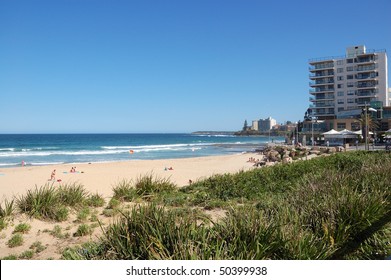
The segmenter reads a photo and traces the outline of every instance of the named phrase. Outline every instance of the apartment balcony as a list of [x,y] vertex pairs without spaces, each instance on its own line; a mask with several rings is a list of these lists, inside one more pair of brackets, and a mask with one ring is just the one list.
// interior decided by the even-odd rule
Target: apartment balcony
[[361,57],[357,57],[355,60],[355,63],[358,65],[375,65],[377,62],[377,56],[372,54],[372,55],[365,56]]
[[312,64],[310,64],[309,69],[312,73],[314,71],[321,70],[334,69],[334,63],[331,62],[331,63]]
[[309,91],[309,93],[313,95],[318,93],[333,92],[334,92],[334,87],[326,87],[323,86],[319,87],[311,88]]
[[314,109],[319,108],[334,108],[334,105],[336,105],[332,102],[317,102],[313,104],[308,105],[310,106],[308,107]]
[[368,65],[358,66],[356,67],[356,71],[359,72],[372,72],[376,71],[377,67],[377,65],[375,64],[374,64],[367,66]]
[[357,88],[376,88],[376,87],[378,83],[378,81],[376,80],[372,80],[370,81],[363,81],[357,82]]
[[376,97],[377,93],[378,93],[378,89],[372,89],[368,90],[357,90],[356,95],[358,97]]
[[332,94],[316,94],[316,96],[314,97],[310,97],[309,100],[311,102],[320,102],[328,100],[334,100],[334,95]]
[[313,112],[313,115],[316,117],[330,117],[335,116],[335,114],[332,110],[332,112],[328,111],[322,111],[318,112]]
[[309,78],[312,80],[317,79],[329,78],[334,76],[334,71],[332,70],[328,70],[330,71],[317,71],[309,74]]
[[370,101],[375,101],[375,98],[367,97],[369,98],[358,98],[356,102],[357,105],[361,107],[369,105],[372,102]]
[[372,72],[370,73],[363,73],[357,74],[355,75],[355,79],[360,80],[373,80],[377,78],[377,72]]
[[327,79],[317,79],[308,83],[310,84],[308,85],[313,86],[320,86],[325,85],[334,84],[334,80],[333,78],[329,78]]

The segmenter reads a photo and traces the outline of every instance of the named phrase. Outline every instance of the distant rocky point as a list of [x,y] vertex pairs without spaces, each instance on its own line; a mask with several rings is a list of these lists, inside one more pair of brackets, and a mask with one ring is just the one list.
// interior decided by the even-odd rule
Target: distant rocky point
[[195,131],[197,132],[193,132],[190,134],[201,135],[234,135],[234,132],[232,131]]

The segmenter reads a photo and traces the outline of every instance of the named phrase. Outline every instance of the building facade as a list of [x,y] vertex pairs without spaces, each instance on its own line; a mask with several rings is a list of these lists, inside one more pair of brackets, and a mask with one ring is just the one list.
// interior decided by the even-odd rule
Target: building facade
[[258,122],[258,130],[262,132],[266,132],[270,130],[277,124],[276,120],[270,117],[265,119],[260,119]]
[[356,120],[360,116],[364,107],[375,103],[378,108],[382,107],[386,107],[390,105],[390,92],[388,87],[387,56],[385,50],[369,50],[364,46],[355,46],[347,48],[344,56],[313,59],[309,60],[310,93],[308,115],[310,118],[322,121],[322,125],[320,125],[320,130],[327,130],[332,129],[341,130],[345,128],[351,130],[360,129]]

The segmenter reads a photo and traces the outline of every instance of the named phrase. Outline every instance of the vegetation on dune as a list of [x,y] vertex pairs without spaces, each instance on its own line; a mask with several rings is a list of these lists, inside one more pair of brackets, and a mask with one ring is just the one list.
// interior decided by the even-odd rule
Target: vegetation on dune
[[[384,152],[369,152],[359,151],[339,154],[302,161],[228,174],[215,175],[178,189],[169,179],[161,179],[150,173],[134,181],[122,180],[113,187],[113,194],[102,214],[115,219],[113,223],[104,227],[97,216],[99,210],[90,207],[104,207],[105,199],[99,194],[90,195],[81,184],[67,184],[56,188],[48,185],[28,191],[26,195],[0,203],[0,230],[6,227],[17,211],[39,219],[54,221],[66,221],[72,213],[78,226],[72,235],[76,237],[92,235],[99,222],[101,227],[100,238],[96,241],[65,249],[62,255],[64,259],[288,259],[384,259],[391,255],[391,154]],[[20,223],[15,226],[11,237],[6,244],[10,248],[23,245],[23,234],[30,230],[30,224]],[[34,243],[28,250],[17,256],[11,255],[5,258],[30,259],[46,248],[39,243]],[[70,232],[64,233],[60,225],[55,225],[50,234],[60,239],[70,237]],[[220,211],[222,218],[211,217],[208,211],[214,209]]]
[[77,209],[84,208],[88,206],[97,207],[101,207],[104,203],[103,197],[97,194],[91,195],[85,190],[83,185],[77,184],[68,184],[62,185],[58,188],[56,188],[52,185],[46,185],[39,188],[35,186],[35,189],[29,190],[25,196],[20,196],[16,201],[17,207],[21,213],[25,213],[32,217],[40,219],[47,219],[57,221],[59,222],[67,220],[69,216],[69,209]]
[[[3,203],[0,203],[0,231],[6,228],[10,219],[12,219],[13,213],[14,215],[15,208],[14,204],[14,200],[8,201],[6,198]],[[4,203],[4,207],[3,205]]]
[[[122,182],[119,188],[113,188],[116,199],[127,201],[126,197],[141,198],[152,203],[142,206],[134,207],[130,213],[122,214],[117,221],[104,230],[104,235],[100,240],[75,248],[68,248],[62,256],[66,259],[384,259],[391,254],[391,163],[391,155],[383,152],[353,152],[318,158],[308,161],[300,161],[287,165],[281,165],[233,174],[216,175],[181,189],[171,188],[169,182],[165,182],[164,187],[154,184],[150,177],[145,179],[146,184],[137,186]],[[196,211],[188,215],[178,215],[179,206],[189,209],[194,206],[207,208],[222,207],[227,211],[225,217],[214,222]]]
[[8,241],[7,244],[9,248],[17,247],[22,245],[24,242],[23,236],[19,233],[17,233],[13,235],[12,236]]

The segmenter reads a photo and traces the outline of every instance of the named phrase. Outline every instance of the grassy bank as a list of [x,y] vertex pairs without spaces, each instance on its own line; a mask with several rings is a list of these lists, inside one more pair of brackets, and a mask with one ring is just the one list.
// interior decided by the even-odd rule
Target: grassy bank
[[[178,190],[169,181],[151,177],[141,178],[136,182],[122,182],[113,189],[118,218],[114,223],[103,229],[103,235],[99,241],[86,243],[78,247],[69,248],[62,253],[64,259],[384,259],[391,254],[391,155],[383,152],[351,152],[325,157],[321,157],[308,161],[300,161],[287,165],[281,165],[233,174],[217,175]],[[217,209],[225,209],[225,216],[218,220],[209,219],[203,210]],[[139,203],[130,211],[124,211],[118,206],[129,201]]]

